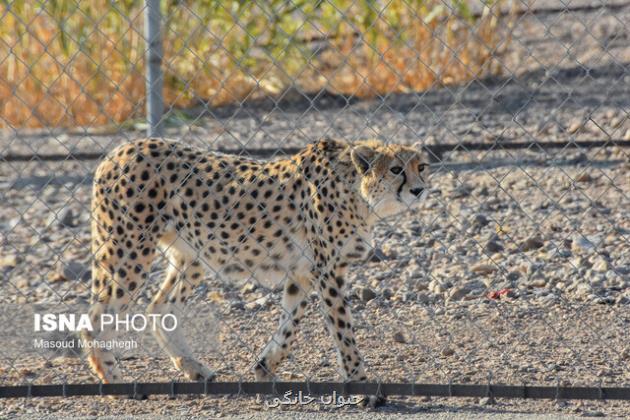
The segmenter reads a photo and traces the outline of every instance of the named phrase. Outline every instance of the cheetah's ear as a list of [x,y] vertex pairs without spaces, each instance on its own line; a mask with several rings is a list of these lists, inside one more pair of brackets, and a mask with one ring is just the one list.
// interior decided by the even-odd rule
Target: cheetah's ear
[[351,159],[353,163],[359,172],[359,173],[364,174],[371,168],[375,161],[377,157],[377,152],[373,149],[367,146],[361,145],[353,148],[351,152]]

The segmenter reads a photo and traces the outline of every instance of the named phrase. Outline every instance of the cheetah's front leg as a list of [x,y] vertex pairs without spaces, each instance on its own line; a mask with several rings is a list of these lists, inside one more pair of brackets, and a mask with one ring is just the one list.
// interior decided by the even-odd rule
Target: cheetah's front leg
[[311,279],[307,277],[300,276],[290,280],[285,284],[282,301],[282,312],[277,330],[265,347],[254,368],[257,381],[269,380],[272,378],[278,365],[287,357],[296,340],[296,329],[304,313],[307,302],[308,294],[312,288]]
[[341,275],[337,275],[333,276],[333,272],[321,274],[317,282],[318,290],[325,311],[326,323],[328,329],[335,342],[338,353],[339,364],[343,370],[344,379],[351,381],[366,381],[366,377],[363,360],[357,347],[352,325],[352,316],[350,307],[347,300],[344,296],[344,281]]
[[[363,360],[357,347],[352,325],[353,321],[349,302],[344,296],[344,288],[343,271],[338,271],[334,277],[330,273],[321,275],[318,284],[318,291],[325,309],[326,323],[328,329],[335,342],[338,352],[338,359],[344,375],[344,379],[350,381],[367,381]],[[381,395],[367,395],[362,400],[361,405],[373,408],[383,405],[387,400]]]

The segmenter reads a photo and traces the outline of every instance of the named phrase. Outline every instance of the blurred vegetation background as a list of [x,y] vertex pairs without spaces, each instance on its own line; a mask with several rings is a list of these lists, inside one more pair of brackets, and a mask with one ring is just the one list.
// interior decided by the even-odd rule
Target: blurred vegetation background
[[[476,4],[476,13],[471,12],[472,0],[452,0],[448,8],[442,0],[331,0],[323,1],[295,0],[239,1],[219,0],[162,0],[164,54],[163,67],[165,78],[164,94],[167,107],[187,107],[201,104],[218,106],[270,95],[281,97],[290,91],[310,93],[326,90],[334,93],[364,98],[396,92],[421,91],[435,86],[459,83],[497,73],[501,67],[492,61],[508,41],[499,34],[495,3]],[[116,124],[143,116],[145,103],[143,17],[143,1],[1,0],[0,5],[0,127],[68,127]]]

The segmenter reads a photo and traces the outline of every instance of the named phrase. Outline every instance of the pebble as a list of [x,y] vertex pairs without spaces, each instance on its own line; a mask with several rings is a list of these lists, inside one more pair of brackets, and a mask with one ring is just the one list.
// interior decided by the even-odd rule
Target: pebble
[[418,303],[423,304],[427,304],[431,302],[431,299],[427,293],[421,293],[423,292],[416,294],[416,299]]
[[494,266],[496,265],[479,263],[471,267],[471,271],[478,274],[485,275],[493,273],[498,270],[496,266]]
[[[379,257],[383,255],[386,260],[392,259],[396,259],[397,255],[397,251],[396,249],[397,245],[393,244],[390,242],[383,244],[382,248],[378,248],[381,250],[382,254],[374,254]],[[383,260],[378,260],[381,261]]]
[[521,245],[520,249],[525,252],[526,252],[538,249],[544,246],[544,242],[540,236],[532,236],[525,240]]
[[414,279],[423,278],[425,275],[424,270],[419,266],[417,262],[414,261],[413,263],[409,265],[406,271],[407,277],[410,279]]
[[573,134],[577,133],[577,132],[583,128],[583,126],[582,122],[578,120],[575,120],[568,126],[567,131],[568,133]]
[[450,291],[448,296],[448,300],[460,300],[470,293],[472,291],[467,287],[463,286],[459,286],[457,287],[453,287]]
[[546,279],[542,278],[538,278],[533,280],[528,284],[532,287],[537,288],[542,288],[546,286],[547,284],[547,283]]
[[360,298],[363,302],[367,302],[375,298],[376,298],[377,295],[372,289],[365,287],[361,289],[359,294]]
[[451,356],[455,354],[455,350],[450,347],[446,347],[442,349],[441,354],[444,356]]
[[605,417],[605,415],[602,411],[594,410],[592,411],[583,411],[582,415],[585,417]]
[[85,265],[78,262],[72,261],[63,265],[61,273],[65,280],[73,281],[74,280],[89,280],[91,277],[91,270]]
[[399,331],[393,334],[393,340],[398,343],[403,343],[403,344],[407,342],[405,335],[401,332]]
[[586,183],[591,182],[594,180],[588,172],[584,172],[575,178],[575,181],[577,182]]
[[[375,247],[370,253],[369,258],[368,256],[368,261],[372,262],[376,262],[376,263],[390,260],[391,258],[380,248],[379,247]],[[390,254],[395,254],[391,251],[390,249]]]
[[241,293],[244,294],[248,294],[252,293],[257,289],[257,285],[253,282],[250,282],[246,284],[241,288]]
[[577,252],[582,251],[590,251],[594,250],[601,240],[600,236],[593,236],[585,237],[577,233],[573,238],[572,243],[572,250]]
[[16,255],[12,254],[8,254],[1,257],[0,258],[0,268],[14,268],[18,265],[19,259]]
[[488,219],[485,215],[481,214],[475,214],[473,220],[473,226],[478,227],[484,227],[489,224],[489,220]]
[[519,271],[515,270],[512,271],[511,271],[506,275],[506,279],[511,282],[513,282],[519,279],[522,275]]
[[609,265],[607,261],[602,257],[598,257],[593,263],[592,269],[597,272],[604,273],[606,273],[609,269]]
[[451,191],[451,198],[464,198],[469,196],[473,189],[472,187],[466,184],[461,184]]
[[66,207],[55,213],[53,212],[49,217],[47,224],[57,226],[62,228],[67,227],[75,227],[75,221],[76,217],[74,212],[71,207]]
[[269,294],[265,296],[257,299],[251,302],[249,302],[244,305],[245,309],[249,310],[253,310],[266,307],[270,304],[270,299]]
[[56,283],[63,282],[67,280],[63,274],[64,273],[56,271],[54,272],[50,272],[47,277],[48,281],[51,283]]
[[484,249],[487,253],[492,254],[503,251],[504,247],[494,240],[489,240],[486,244],[484,248]]
[[592,293],[592,289],[590,285],[585,283],[578,283],[576,288],[575,289],[577,296],[584,298],[584,297],[588,297]]

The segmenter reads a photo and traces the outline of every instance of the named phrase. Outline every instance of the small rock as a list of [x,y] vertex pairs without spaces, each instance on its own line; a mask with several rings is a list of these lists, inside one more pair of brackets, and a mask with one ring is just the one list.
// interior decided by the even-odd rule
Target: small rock
[[61,274],[66,280],[80,280],[78,279],[86,280],[90,279],[91,275],[91,270],[87,268],[84,264],[78,262],[72,261],[63,266]]
[[538,236],[532,236],[524,241],[521,245],[521,250],[526,252],[529,251],[533,250],[538,249],[544,246],[544,241]]
[[471,267],[471,271],[478,274],[485,275],[490,274],[496,271],[497,267],[493,265],[480,263]]
[[232,301],[230,304],[230,308],[236,310],[241,310],[245,309],[245,304],[241,301]]
[[487,186],[485,185],[481,185],[483,186],[479,187],[476,193],[477,196],[481,196],[483,197],[488,196],[489,191]]
[[84,280],[88,280],[91,276],[91,271],[84,265],[80,263],[72,261],[64,264],[58,267],[57,270],[49,273],[48,278],[49,282],[53,283],[67,281],[72,281],[81,279]]
[[377,295],[372,289],[365,287],[360,290],[360,297],[363,302],[367,302],[375,298]]
[[463,198],[469,196],[473,188],[468,185],[464,184],[460,184],[462,185],[458,185],[455,189],[453,189],[451,197],[454,198]]
[[566,249],[559,249],[554,255],[560,258],[568,258],[572,256],[572,254],[570,250]]
[[265,296],[250,302],[249,302],[244,305],[245,309],[250,310],[254,310],[260,308],[266,307],[269,303],[269,296]]
[[15,282],[15,286],[20,289],[28,289],[30,286],[29,280],[26,278],[20,278]]
[[450,356],[456,353],[455,352],[451,347],[444,347],[446,348],[442,349],[441,354],[444,356]]
[[9,254],[2,257],[0,257],[0,268],[14,268],[18,265],[19,260],[17,256],[13,254]]
[[494,240],[490,239],[486,244],[484,248],[486,252],[491,254],[503,251],[504,247]]
[[26,378],[33,378],[37,376],[37,374],[31,370],[27,368],[23,368],[19,370],[19,372],[20,376]]
[[593,180],[593,179],[589,173],[585,172],[575,178],[575,181],[578,182],[586,183],[594,181]]
[[416,297],[417,302],[421,304],[428,304],[431,300],[428,294],[426,293],[418,293]]
[[583,298],[588,296],[592,293],[592,289],[590,285],[585,283],[581,283],[577,285],[576,289],[576,293],[579,297],[583,297]]
[[0,222],[0,229],[5,230],[11,230],[13,229],[20,224],[21,220],[20,216],[9,219],[7,222]]
[[470,293],[471,291],[470,289],[464,286],[459,286],[461,287],[454,287],[450,292],[448,298],[450,300],[460,300]]
[[578,234],[573,239],[571,245],[573,251],[592,251],[597,247],[601,240],[601,238],[594,236],[584,237]]
[[567,129],[567,132],[571,134],[574,134],[583,128],[583,124],[579,121],[576,120],[572,122]]
[[536,288],[542,288],[546,286],[547,285],[547,281],[543,278],[537,278],[530,282],[529,286]]
[[216,290],[212,290],[208,292],[207,291],[206,298],[211,302],[220,304],[224,302],[225,302],[225,298],[221,292]]
[[598,411],[597,410],[593,411],[585,411],[581,414],[585,417],[605,417],[605,415],[602,411]]
[[416,263],[413,264],[408,266],[406,272],[409,279],[419,279],[424,277],[425,276],[424,272],[420,266]]
[[241,289],[241,293],[244,294],[248,294],[253,292],[257,289],[257,285],[256,284],[252,282],[253,283],[248,283],[244,285]]
[[503,247],[504,246],[499,243],[500,239],[498,235],[492,235],[488,240],[488,241],[484,247],[485,252],[492,254],[503,251]]
[[62,282],[67,280],[63,274],[64,273],[58,272],[50,272],[47,277],[49,282],[51,283],[55,283]]
[[71,207],[66,207],[62,209],[57,213],[54,213],[50,215],[48,222],[49,225],[56,225],[59,227],[73,227],[75,224],[75,219],[76,217],[74,212]]
[[512,282],[518,280],[522,275],[519,271],[515,270],[509,272],[506,277],[507,280]]
[[374,247],[370,252],[368,257],[368,261],[373,262],[379,262],[386,261],[392,259],[387,255],[386,255],[382,249],[378,247]]
[[399,331],[399,332],[394,333],[393,338],[394,341],[398,343],[403,343],[403,344],[407,342],[406,338],[403,333]]
[[387,260],[394,259],[396,259],[397,255],[397,252],[394,245],[392,243],[388,242],[389,243],[385,243],[382,247],[381,250],[383,254]]
[[485,215],[481,214],[476,214],[473,219],[473,226],[479,227],[483,227],[487,225],[488,225],[489,221],[487,217]]
[[597,272],[604,273],[608,271],[609,269],[609,264],[604,258],[600,257],[598,258],[597,258],[593,264],[592,269]]

